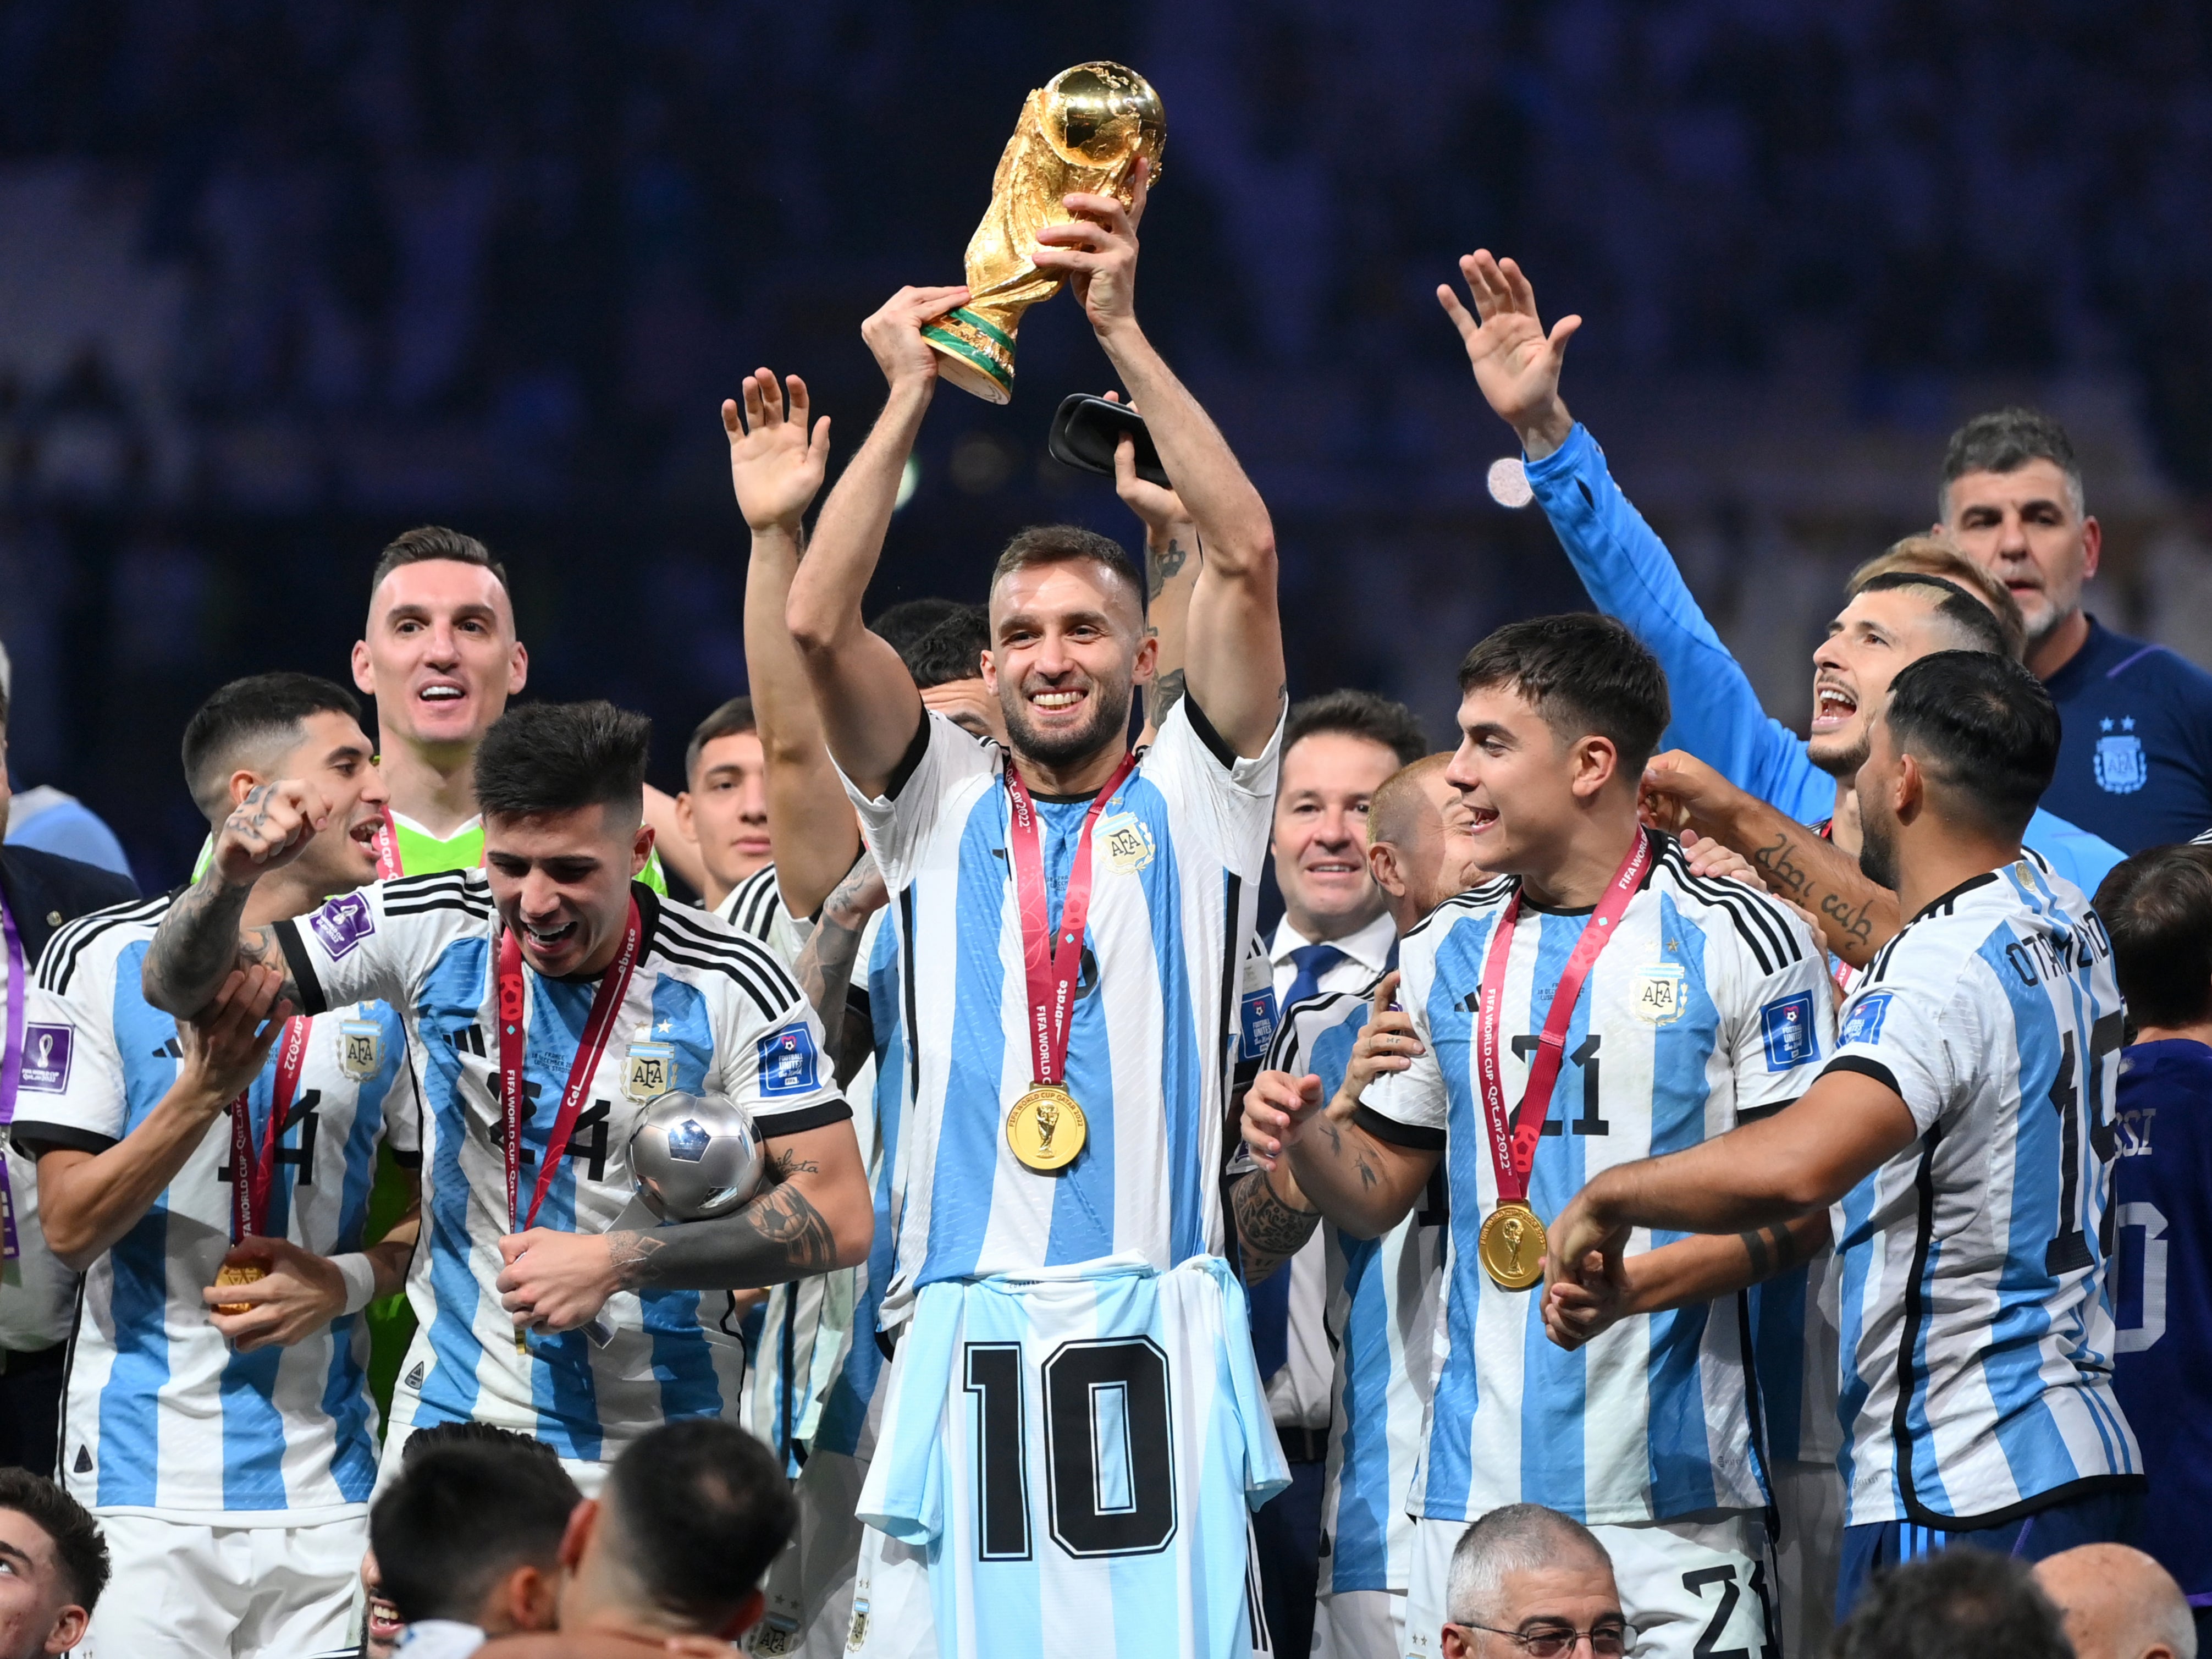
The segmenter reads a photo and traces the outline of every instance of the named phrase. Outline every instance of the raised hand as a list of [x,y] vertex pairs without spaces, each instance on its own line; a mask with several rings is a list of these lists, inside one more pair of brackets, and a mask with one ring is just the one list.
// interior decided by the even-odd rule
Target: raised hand
[[1712,767],[1685,750],[1673,750],[1654,756],[1646,764],[1639,783],[1639,813],[1651,825],[1676,835],[1694,829],[1708,835],[1726,823],[1745,793]]
[[231,972],[209,1007],[198,1018],[178,1022],[177,1036],[182,1055],[177,1080],[191,1090],[196,1103],[211,1115],[218,1114],[258,1079],[293,1006],[277,999],[283,976],[271,969],[257,965]]
[[732,482],[738,502],[750,528],[756,532],[781,529],[793,532],[824,480],[828,459],[830,418],[823,416],[809,425],[810,401],[805,381],[793,374],[781,386],[772,371],[763,367],[746,378],[742,386],[742,420],[738,401],[725,399],[720,410],[729,444]]
[[321,1329],[344,1310],[347,1285],[334,1263],[284,1238],[255,1237],[241,1240],[225,1257],[223,1266],[259,1265],[266,1276],[250,1283],[205,1287],[203,1298],[209,1305],[243,1305],[246,1311],[229,1314],[210,1312],[210,1322],[240,1353],[270,1346],[290,1346]]
[[1280,1071],[1265,1070],[1257,1074],[1245,1097],[1243,1110],[1243,1134],[1255,1161],[1266,1170],[1273,1170],[1280,1156],[1297,1141],[1307,1125],[1322,1114],[1322,1081],[1316,1074],[1297,1078]]
[[1038,270],[1064,275],[1097,333],[1103,335],[1134,323],[1134,280],[1139,245],[1135,231],[1148,197],[1149,163],[1141,157],[1134,163],[1133,201],[1126,209],[1115,197],[1078,192],[1063,197],[1063,206],[1077,216],[1073,222],[1042,228],[1030,258]]
[[226,886],[251,886],[261,876],[291,861],[329,821],[331,806],[319,790],[304,781],[288,780],[251,787],[226,820],[215,842],[212,865]]
[[[1148,538],[1164,536],[1172,529],[1190,525],[1190,517],[1179,495],[1171,488],[1162,488],[1138,476],[1135,468],[1135,438],[1125,434],[1117,442],[1113,468],[1116,494],[1146,526]],[[1105,402],[1122,402],[1118,392],[1109,390],[1104,395]]]
[[1379,1074],[1403,1071],[1425,1049],[1415,1034],[1412,1015],[1395,1005],[1401,976],[1395,969],[1377,982],[1370,1003],[1370,1012],[1350,1056],[1342,1087],[1328,1108],[1330,1115],[1340,1121],[1355,1110],[1366,1087]]
[[1479,250],[1459,261],[1476,310],[1472,316],[1447,283],[1437,289],[1440,304],[1462,336],[1479,387],[1494,411],[1515,429],[1531,459],[1541,459],[1559,447],[1572,430],[1572,422],[1558,392],[1566,344],[1583,323],[1578,314],[1562,317],[1547,334],[1538,316],[1532,287],[1513,259],[1497,260],[1487,250]]
[[902,289],[862,324],[862,335],[885,377],[894,387],[933,384],[938,373],[939,355],[921,336],[923,328],[967,301],[970,291],[963,285]]

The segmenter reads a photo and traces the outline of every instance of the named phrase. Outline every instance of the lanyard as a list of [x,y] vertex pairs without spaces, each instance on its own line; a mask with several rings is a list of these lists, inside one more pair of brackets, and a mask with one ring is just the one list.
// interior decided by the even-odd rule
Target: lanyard
[[1057,937],[1051,924],[1036,808],[1009,757],[1004,773],[1011,802],[1010,851],[1016,880],[1025,962],[1033,1083],[1055,1085],[1063,1082],[1074,987],[1078,981],[1091,887],[1091,834],[1102,810],[1136,765],[1138,757],[1132,752],[1123,761],[1091,804],[1079,830]]
[[250,1085],[232,1103],[232,1243],[262,1233],[281,1140],[302,1069],[309,1024],[307,1016],[293,1016],[286,1020],[281,1037],[276,1073],[272,1086],[272,1101],[260,1147],[257,1152],[251,1127]]
[[1499,1204],[1525,1203],[1535,1149],[1549,1110],[1550,1097],[1564,1059],[1565,1036],[1583,982],[1639,887],[1653,859],[1649,836],[1639,827],[1633,843],[1571,954],[1550,1004],[1522,1098],[1509,1125],[1499,1070],[1499,1025],[1509,957],[1522,900],[1517,888],[1498,923],[1486,960],[1480,991],[1477,1038],[1479,1078]]
[[581,1111],[586,1094],[611,1035],[636,963],[642,933],[639,908],[632,897],[621,946],[599,981],[571,1068],[526,1212],[520,1209],[520,1178],[522,1128],[526,1114],[523,1085],[525,985],[520,942],[513,930],[502,930],[498,950],[497,988],[500,1038],[501,1099],[505,1133],[503,1149],[509,1222],[517,1232],[532,1226],[551,1184],[563,1149]]
[[[12,1124],[21,1079],[25,1032],[25,955],[15,918],[0,896],[0,933],[3,933],[7,968],[4,1048],[0,1048],[0,1132]],[[15,1260],[20,1255],[12,1194],[9,1185],[4,1156],[0,1156],[0,1259]]]
[[381,811],[373,842],[376,859],[376,875],[379,879],[391,879],[403,873],[397,842],[396,827],[390,810],[387,805]]

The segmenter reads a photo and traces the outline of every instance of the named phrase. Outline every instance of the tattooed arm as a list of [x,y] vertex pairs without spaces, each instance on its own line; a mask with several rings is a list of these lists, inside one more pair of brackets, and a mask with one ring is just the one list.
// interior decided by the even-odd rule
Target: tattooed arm
[[795,975],[823,1024],[826,1051],[833,1057],[836,1083],[842,1089],[855,1074],[872,1048],[873,1032],[859,1027],[847,1032],[847,995],[868,918],[889,901],[885,886],[871,855],[864,850],[824,902],[819,920],[794,966]]
[[1395,1144],[1380,1139],[1350,1115],[1323,1109],[1319,1077],[1294,1078],[1282,1072],[1264,1072],[1255,1079],[1245,1105],[1245,1139],[1255,1158],[1267,1170],[1286,1164],[1300,1195],[1324,1217],[1358,1238],[1380,1237],[1409,1212],[1426,1186],[1442,1152]]
[[[1278,1171],[1255,1170],[1242,1178],[1231,1190],[1231,1210],[1236,1221],[1244,1279],[1248,1285],[1261,1284],[1303,1249],[1322,1218],[1320,1212],[1305,1205],[1286,1169]],[[1277,1191],[1275,1183],[1279,1181],[1294,1194],[1288,1200]]]
[[1730,1236],[1694,1236],[1620,1261],[1618,1273],[1607,1273],[1601,1254],[1589,1253],[1579,1279],[1556,1282],[1546,1293],[1542,1312],[1547,1334],[1558,1345],[1571,1351],[1623,1318],[1705,1303],[1779,1275],[1812,1259],[1830,1240],[1828,1212],[1820,1210],[1793,1220]]
[[849,1119],[768,1142],[767,1185],[755,1198],[731,1215],[642,1231],[623,1230],[585,1235],[536,1227],[499,1241],[505,1266],[495,1284],[516,1327],[563,1331],[580,1328],[597,1316],[609,1297],[621,1290],[739,1290],[775,1285],[856,1264],[866,1258],[873,1233],[872,1199]]
[[271,929],[241,929],[240,921],[259,877],[291,861],[327,820],[330,807],[319,791],[305,782],[289,781],[255,786],[241,799],[216,838],[211,860],[201,878],[172,904],[144,957],[142,988],[149,1002],[179,1018],[195,1018],[213,1001],[232,969],[265,966],[283,976],[278,995],[298,1008],[302,1000]]

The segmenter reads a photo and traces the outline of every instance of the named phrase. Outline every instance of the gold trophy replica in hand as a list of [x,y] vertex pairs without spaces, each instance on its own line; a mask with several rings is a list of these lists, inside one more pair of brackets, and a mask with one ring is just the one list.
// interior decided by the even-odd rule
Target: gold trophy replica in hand
[[1030,94],[995,172],[990,206],[967,246],[965,264],[969,301],[925,330],[924,338],[945,358],[941,371],[954,385],[998,404],[1010,401],[1016,331],[1022,313],[1058,291],[1065,279],[1038,270],[1030,258],[1041,228],[1070,222],[1061,198],[1071,193],[1112,195],[1127,205],[1133,199],[1134,163],[1143,156],[1152,180],[1158,178],[1164,142],[1164,118],[1158,96],[1142,76],[1120,64],[1093,61],[1066,70]]

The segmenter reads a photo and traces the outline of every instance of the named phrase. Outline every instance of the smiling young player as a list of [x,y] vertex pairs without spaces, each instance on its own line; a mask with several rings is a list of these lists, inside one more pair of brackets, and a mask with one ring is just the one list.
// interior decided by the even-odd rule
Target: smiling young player
[[[278,970],[288,998],[309,1011],[373,994],[401,1011],[424,1092],[425,1248],[417,1252],[408,1289],[421,1323],[402,1378],[384,1455],[390,1468],[413,1426],[467,1419],[526,1431],[554,1446],[588,1489],[624,1444],[656,1423],[729,1410],[742,1370],[742,1350],[713,1328],[720,1302],[701,1294],[771,1284],[857,1261],[868,1248],[871,1201],[844,1103],[822,1070],[820,1025],[790,978],[765,949],[713,917],[666,904],[637,880],[653,842],[639,810],[648,724],[602,702],[513,709],[483,739],[474,768],[486,833],[486,870],[396,879],[333,901],[307,919],[240,930],[240,916],[263,877],[290,858],[327,811],[317,790],[296,781],[256,791],[223,825],[210,871],[172,904],[143,968],[148,997],[171,1009],[196,1013],[234,963]],[[635,1104],[670,1088],[724,1093],[754,1114],[774,1183],[730,1216],[640,1232],[615,1227],[633,1191],[623,1127]]]
[[[1704,1139],[1802,1094],[1829,1044],[1832,1018],[1824,961],[1799,921],[1763,892],[1693,874],[1680,848],[1638,822],[1640,769],[1668,714],[1668,688],[1655,660],[1618,622],[1580,613],[1510,624],[1475,647],[1461,667],[1462,743],[1447,773],[1470,813],[1471,856],[1499,878],[1443,903],[1402,943],[1399,999],[1413,1024],[1411,1063],[1325,1110],[1321,1078],[1262,1073],[1245,1103],[1246,1139],[1264,1165],[1286,1158],[1304,1200],[1355,1237],[1379,1237],[1400,1223],[1443,1168],[1449,1189],[1449,1239],[1426,1448],[1407,1503],[1417,1522],[1404,1622],[1408,1653],[1434,1656],[1452,1548],[1468,1522],[1503,1504],[1537,1502],[1585,1522],[1612,1552],[1641,1654],[1683,1656],[1765,1644],[1769,1607],[1760,1513],[1768,1498],[1753,1450],[1741,1307],[1732,1297],[1747,1243],[1639,1236],[1636,1310],[1571,1352],[1546,1341],[1540,1283],[1545,1225],[1593,1170]],[[1795,1233],[1756,1242],[1785,1261],[1801,1247]]]
[[[416,1240],[413,1214],[369,1245],[365,1198],[380,1142],[413,1165],[419,1114],[398,1018],[380,1003],[335,1006],[289,1019],[270,973],[240,975],[204,1028],[182,1024],[143,999],[140,969],[159,922],[179,900],[170,895],[84,917],[54,937],[27,1024],[39,1065],[26,1072],[15,1136],[39,1153],[42,1213],[52,1248],[85,1277],[63,1413],[61,1479],[101,1520],[115,1559],[115,1589],[93,1616],[96,1652],[189,1659],[208,1653],[313,1656],[351,1650],[353,1581],[367,1538],[366,1507],[376,1462],[376,1413],[367,1388],[363,1304],[399,1286]],[[212,824],[283,775],[310,781],[326,803],[322,827],[252,893],[245,920],[264,928],[372,881],[386,797],[351,692],[310,675],[271,673],[226,685],[193,715],[183,742],[187,784]]]

